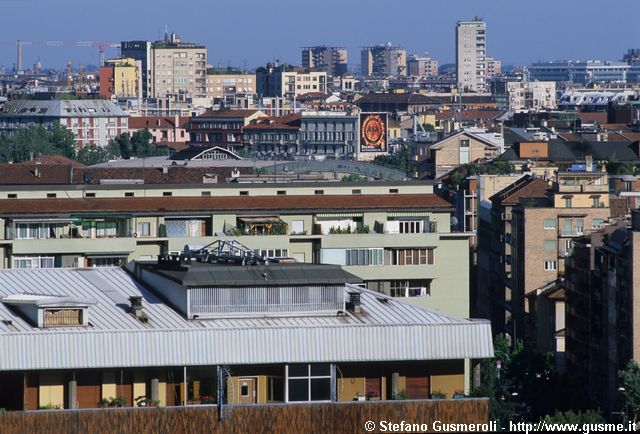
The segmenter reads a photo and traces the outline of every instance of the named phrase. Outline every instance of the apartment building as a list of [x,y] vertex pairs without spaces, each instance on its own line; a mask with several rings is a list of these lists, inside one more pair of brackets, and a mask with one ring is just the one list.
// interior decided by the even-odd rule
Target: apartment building
[[112,102],[103,100],[15,100],[6,103],[0,111],[0,133],[13,134],[18,130],[34,126],[40,126],[49,129],[57,122],[75,134],[76,146],[80,148],[86,145],[108,146],[109,141],[121,134],[128,132],[128,114]]
[[151,69],[152,65],[151,46],[151,41],[122,41],[120,47],[120,53],[123,58],[130,58],[140,62],[139,78],[141,83],[142,91],[141,97],[146,98],[151,97],[152,81],[152,76]]
[[638,286],[629,273],[629,262],[637,250],[637,245],[629,242],[636,229],[628,228],[625,220],[619,220],[574,241],[572,253],[566,260],[564,285],[566,289],[566,358],[567,370],[581,387],[585,403],[610,411],[617,410],[616,378],[617,372],[625,367],[626,362],[631,356],[628,339],[618,339],[633,334],[629,327],[634,320],[632,304],[633,291]]
[[364,76],[380,76],[384,77],[397,76],[407,76],[407,57],[405,48],[392,46],[390,43],[380,45],[367,47],[363,47],[361,51],[361,74]]
[[323,71],[327,73],[328,77],[337,77],[341,76],[347,72],[348,52],[345,47],[314,46],[316,47],[303,47],[301,54],[301,64],[303,68],[311,70]]
[[257,82],[256,89],[257,94],[261,97],[277,97],[292,101],[299,96],[310,93],[327,93],[327,72],[323,71],[311,71],[300,69],[297,70],[289,65],[275,65],[269,64],[265,67],[261,67],[256,70],[256,78]]
[[434,77],[438,75],[438,61],[430,57],[426,56],[410,55],[407,60],[408,76],[415,77]]
[[553,341],[553,337],[541,335],[542,323],[548,320],[535,311],[537,297],[553,283],[564,276],[566,257],[571,253],[574,239],[598,229],[608,221],[610,215],[607,174],[599,171],[572,171],[568,172],[558,172],[554,179],[526,176],[518,180],[491,198],[492,204],[490,221],[480,220],[478,228],[478,305],[484,305],[485,312],[492,320],[495,333],[508,332],[513,338],[526,340],[543,352],[549,350],[548,343]]
[[106,99],[111,99],[112,97],[137,98],[142,97],[142,76],[141,78],[142,63],[132,58],[122,58],[120,59],[114,59],[105,61],[105,65],[100,67],[99,75],[100,83],[100,96]]
[[495,80],[491,82],[491,91],[499,106],[502,110],[519,111],[524,111],[529,110],[538,111],[553,110],[557,108],[556,86],[556,82],[552,81],[497,81]]
[[622,82],[627,83],[627,75],[631,67],[627,62],[613,62],[593,60],[588,61],[558,61],[533,63],[528,69],[532,80],[563,82],[571,82],[577,84]]
[[[442,393],[449,398],[469,390],[468,360],[494,357],[489,322],[464,319],[409,304],[360,287],[359,280],[337,266],[267,262],[242,249],[240,245],[225,242],[207,253],[206,259],[166,255],[154,262],[132,263],[128,273],[120,268],[15,270],[0,270],[0,342],[4,351],[0,358],[1,404],[6,410],[69,409],[108,407],[118,396],[122,406],[154,406],[332,402],[360,400],[429,399]],[[398,344],[407,340],[415,345]]]
[[468,91],[483,92],[487,90],[488,79],[487,66],[486,33],[486,23],[477,17],[470,21],[458,21],[456,27],[456,66],[457,82],[458,88],[464,91]]
[[455,133],[441,140],[434,143],[416,144],[419,176],[436,179],[462,165],[471,163],[481,159],[498,157],[504,150],[504,140],[501,134],[488,132],[480,129],[465,129]]
[[207,98],[206,84],[207,48],[201,45],[182,41],[177,35],[171,34],[162,41],[158,41],[151,44],[151,68],[151,85],[150,98],[164,98],[168,96],[180,95],[192,98]]
[[487,56],[486,59],[486,73],[488,79],[494,78],[500,76],[502,73],[502,64],[501,60],[493,57]]
[[189,117],[183,117],[177,115],[173,116],[138,116],[129,118],[129,132],[132,133],[139,131],[148,130],[152,137],[152,143],[163,144],[169,143],[174,144],[182,144],[186,145],[190,140],[190,136],[187,130],[187,125],[190,119]]
[[140,182],[119,183],[115,180],[109,183],[82,185],[3,186],[3,196],[19,199],[7,201],[2,216],[4,240],[1,248],[2,266],[30,268],[118,265],[134,260],[155,258],[160,253],[183,250],[186,245],[207,244],[219,239],[233,238],[264,256],[275,258],[290,258],[302,263],[329,263],[340,265],[363,280],[370,288],[454,315],[469,317],[468,247],[470,234],[451,231],[452,206],[434,194],[432,184],[423,182],[315,183],[234,185],[213,183],[176,185],[166,184],[151,185]]
[[244,129],[255,119],[266,117],[266,114],[259,110],[251,109],[208,111],[201,115],[191,118],[187,129],[190,134],[190,146],[206,146],[210,147],[217,146],[227,149],[240,148],[243,146]]
[[206,77],[206,98],[220,102],[226,107],[232,106],[236,102],[236,97],[246,95],[252,95],[256,94],[256,74],[248,73],[244,71],[224,69],[208,69]]

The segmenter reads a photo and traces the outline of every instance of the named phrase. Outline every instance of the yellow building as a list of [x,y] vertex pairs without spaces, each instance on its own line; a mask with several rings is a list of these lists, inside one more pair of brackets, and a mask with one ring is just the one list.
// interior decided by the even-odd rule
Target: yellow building
[[119,58],[105,61],[105,66],[100,68],[100,95],[106,98],[110,98],[114,95],[118,97],[138,97],[142,94],[140,75],[141,68],[139,62],[132,58]]

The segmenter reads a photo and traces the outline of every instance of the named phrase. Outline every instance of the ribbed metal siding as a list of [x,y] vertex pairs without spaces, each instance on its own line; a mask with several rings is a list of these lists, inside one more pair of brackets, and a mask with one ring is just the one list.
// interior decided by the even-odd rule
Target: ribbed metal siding
[[202,318],[255,313],[261,314],[299,312],[336,312],[344,309],[344,286],[291,286],[269,287],[257,287],[197,288],[190,289],[190,315],[197,315]]
[[454,359],[493,357],[493,350],[490,326],[486,321],[473,323],[412,326],[350,326],[238,329],[224,329],[146,331],[62,332],[58,334],[28,333],[0,335],[0,370],[67,369],[158,366],[189,366],[227,364],[252,364],[310,362],[345,362]]

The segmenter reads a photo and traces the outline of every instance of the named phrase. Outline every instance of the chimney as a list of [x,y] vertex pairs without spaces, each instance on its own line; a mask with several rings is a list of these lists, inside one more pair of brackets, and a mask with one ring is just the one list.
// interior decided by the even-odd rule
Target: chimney
[[586,172],[592,172],[593,170],[593,159],[592,155],[587,155],[586,154],[585,159]]
[[347,310],[355,314],[360,314],[362,310],[361,307],[361,292],[352,291],[348,292],[349,298],[346,304]]
[[143,312],[142,308],[143,308],[142,302],[143,296],[129,296],[130,306],[129,311],[138,319],[143,322],[148,322],[148,316]]

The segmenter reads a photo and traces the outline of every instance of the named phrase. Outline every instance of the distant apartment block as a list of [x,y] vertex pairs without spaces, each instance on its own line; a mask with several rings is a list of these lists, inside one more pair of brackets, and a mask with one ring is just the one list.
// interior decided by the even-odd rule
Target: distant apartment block
[[407,76],[407,57],[405,48],[401,47],[395,47],[388,43],[386,44],[362,48],[361,53],[361,74],[364,76]]
[[492,57],[486,56],[486,73],[488,79],[496,77],[502,74],[502,64],[501,60]]
[[409,55],[407,62],[408,75],[414,77],[434,77],[438,75],[438,61],[430,57],[425,56]]
[[244,128],[249,125],[251,121],[263,117],[267,115],[261,111],[253,109],[236,110],[208,111],[201,115],[190,119],[188,130],[190,137],[190,145],[211,147],[218,146],[227,149],[240,149],[243,145]]
[[303,47],[301,55],[303,68],[326,72],[328,76],[333,77],[341,76],[347,72],[348,52],[346,48],[340,47],[314,46],[316,47]]
[[0,112],[0,133],[5,132],[11,134],[21,129],[36,125],[49,129],[57,122],[74,133],[76,138],[76,146],[80,148],[87,145],[107,146],[109,141],[121,134],[128,132],[128,114],[111,101],[98,100],[15,100],[6,103]]
[[231,106],[237,96],[252,95],[256,93],[256,74],[232,69],[208,69],[206,77],[206,97],[215,101],[223,102],[225,106]]
[[139,72],[142,89],[142,97],[146,98],[151,97],[152,81],[151,83],[152,77],[151,69],[152,65],[151,54],[151,42],[147,41],[122,41],[120,48],[121,56],[124,58],[132,58],[140,62],[141,67]]
[[269,64],[265,67],[261,67],[256,70],[256,92],[261,97],[277,97],[284,98],[290,101],[301,95],[312,93],[327,93],[327,73],[323,71],[310,71],[297,69],[289,65],[277,65]]
[[456,26],[456,66],[458,87],[464,91],[469,91],[484,92],[487,88],[487,76],[486,23],[477,17],[471,21],[459,21]]
[[531,110],[536,111],[553,110],[557,108],[556,82],[552,81],[502,81],[494,80],[491,84],[491,91],[500,109],[505,110],[516,111]]
[[528,68],[532,80],[563,82],[571,82],[577,84],[620,82],[627,83],[627,75],[631,67],[627,62],[590,61],[585,62],[575,61],[559,61],[535,63]]
[[151,46],[151,71],[152,75],[151,84],[152,91],[150,96],[156,98],[180,94],[193,98],[206,98],[206,77],[207,49],[202,45],[184,42],[175,34],[171,34],[165,40],[154,42]]
[[100,81],[100,96],[104,98],[109,99],[113,96],[117,97],[132,98],[142,97],[143,94],[141,73],[142,65],[141,61],[130,58],[123,58],[119,59],[106,60],[105,65],[100,67],[99,75]]

